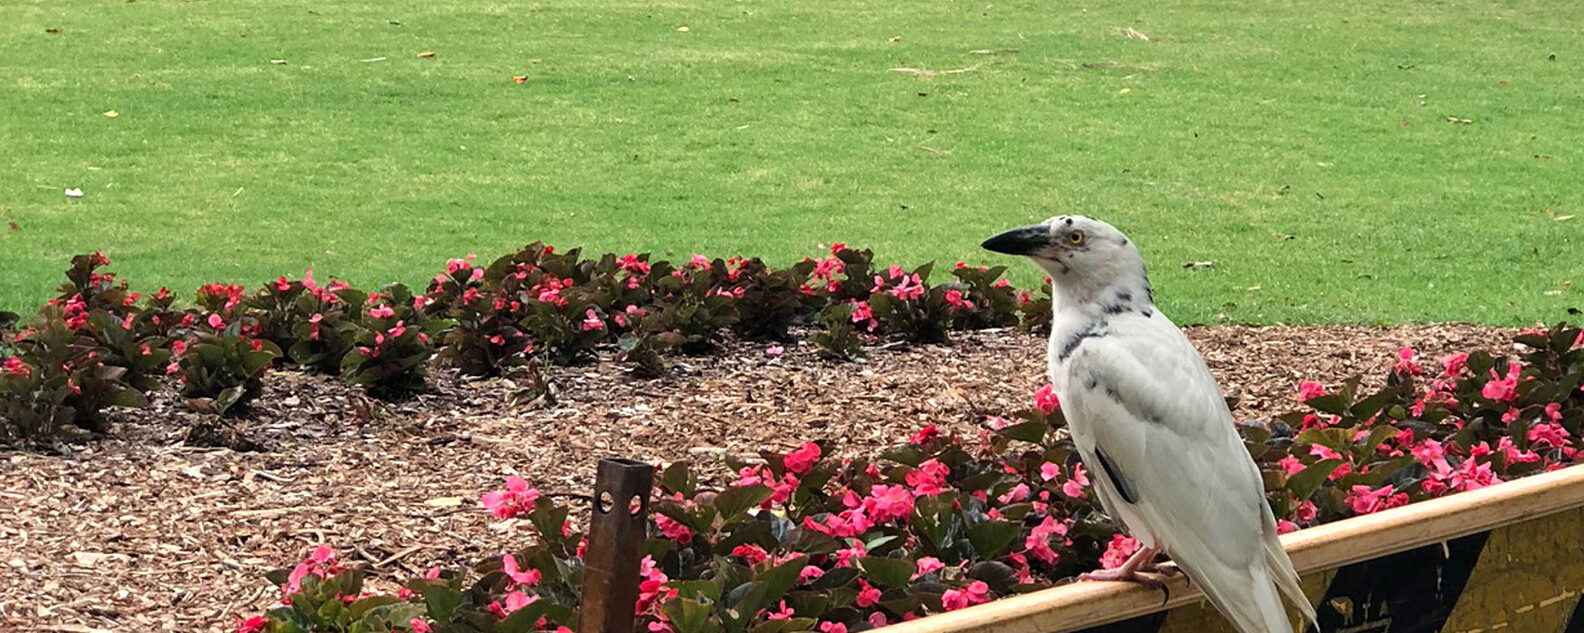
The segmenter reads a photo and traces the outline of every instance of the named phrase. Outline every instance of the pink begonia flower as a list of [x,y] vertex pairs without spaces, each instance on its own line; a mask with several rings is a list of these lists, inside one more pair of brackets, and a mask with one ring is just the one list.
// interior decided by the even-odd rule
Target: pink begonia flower
[[[873,315],[871,307],[867,301],[855,301],[853,304],[853,310],[851,318],[852,322],[857,324],[861,324],[869,322],[873,320]],[[871,323],[870,330],[873,327]]]
[[503,571],[511,580],[515,586],[537,586],[542,579],[542,573],[536,569],[529,569],[525,570],[521,568],[513,555],[509,554],[503,556]]
[[1300,401],[1305,401],[1325,395],[1325,389],[1323,384],[1311,381],[1305,381],[1300,384],[1298,393]]
[[422,619],[414,618],[409,620],[409,627],[413,633],[431,633],[432,629],[430,625]]
[[1045,415],[1050,415],[1056,412],[1060,407],[1060,403],[1052,385],[1046,384],[1038,389],[1034,394],[1037,408],[1041,410]]
[[1407,504],[1408,500],[1408,495],[1404,493],[1393,493],[1393,487],[1388,485],[1372,491],[1368,485],[1356,485],[1351,487],[1345,500],[1357,514],[1368,514]]
[[482,497],[481,502],[495,516],[500,519],[509,519],[531,511],[540,493],[521,478],[516,476],[509,476],[506,480],[506,490],[487,493]]
[[693,531],[685,525],[670,518],[662,514],[655,514],[653,517],[658,527],[663,535],[683,545],[691,543],[694,536]]
[[924,427],[910,436],[909,443],[916,445],[922,445],[934,439],[938,438],[940,434],[938,428],[932,424]]
[[395,313],[392,307],[384,305],[378,305],[369,309],[370,316],[377,318],[388,318],[393,317]]
[[211,314],[207,319],[207,323],[211,328],[218,329],[224,328],[225,324],[224,320],[217,314]]
[[1006,493],[998,497],[998,501],[1003,505],[1021,502],[1029,498],[1031,492],[1029,486],[1023,483],[1018,483]]
[[1050,540],[1052,536],[1062,536],[1064,545],[1068,528],[1066,524],[1050,516],[1046,516],[1040,525],[1036,526],[1025,540],[1025,547],[1028,553],[1048,564],[1055,564],[1059,556],[1051,547]]
[[795,613],[782,599],[775,611],[769,612],[766,620],[773,621],[786,621],[794,617]]
[[907,473],[904,478],[908,486],[912,487],[915,496],[932,496],[937,495],[945,491],[950,468],[935,459],[931,458],[920,464],[918,468]]
[[1411,347],[1404,347],[1399,350],[1398,356],[1399,360],[1394,367],[1394,372],[1400,375],[1418,375],[1422,374],[1422,369],[1413,361],[1417,354]]
[[1042,481],[1050,481],[1060,476],[1062,471],[1060,466],[1051,462],[1046,462],[1041,465],[1041,477]]
[[1120,566],[1139,549],[1140,545],[1136,539],[1119,534],[1115,534],[1111,539],[1105,552],[1101,557],[1100,562],[1103,569],[1114,569]]
[[795,474],[801,475],[809,472],[820,458],[822,453],[818,443],[808,442],[789,453],[782,459],[787,470]]
[[1298,473],[1307,467],[1295,457],[1291,455],[1289,455],[1278,461],[1278,465],[1281,466],[1289,477]]
[[845,624],[833,622],[821,622],[819,626],[819,631],[822,633],[847,633],[847,628]]
[[1286,534],[1299,530],[1299,525],[1287,520],[1283,519],[1278,521],[1278,534]]
[[1073,476],[1063,484],[1062,489],[1063,494],[1072,499],[1084,499],[1085,497],[1083,490],[1090,483],[1084,466],[1081,463],[1075,466]]
[[1456,353],[1448,356],[1442,359],[1443,375],[1447,377],[1456,377],[1466,368],[1469,355],[1466,353]]
[[916,562],[916,571],[913,575],[914,579],[943,569],[947,566],[936,558],[927,556],[919,558]]
[[765,355],[773,358],[782,356],[785,352],[785,347],[778,345],[774,345],[767,347],[764,351]]
[[599,330],[603,330],[606,326],[593,309],[588,309],[586,313],[586,317],[581,324],[582,331],[586,332]]
[[1541,461],[1542,457],[1537,453],[1530,451],[1519,450],[1512,442],[1511,438],[1507,436],[1503,436],[1498,441],[1496,451],[1503,455],[1509,468],[1512,464],[1527,463],[1531,463]]
[[987,417],[987,421],[991,430],[996,431],[1002,430],[1015,425],[1019,423],[1001,416],[992,415]]
[[1551,448],[1560,448],[1568,446],[1567,438],[1572,436],[1561,424],[1554,422],[1543,424],[1536,424],[1529,429],[1527,438],[1531,445],[1543,444]]
[[31,367],[16,356],[10,356],[1,367],[5,375],[18,376],[25,378],[31,375]]
[[1498,402],[1513,402],[1516,398],[1516,385],[1522,368],[1515,362],[1510,364],[1505,378],[1497,376],[1494,368],[1490,370],[1491,380],[1482,387],[1482,394],[1486,399]]
[[963,310],[973,310],[974,306],[973,302],[965,299],[961,291],[955,289],[946,291],[944,298],[945,303],[956,309]]
[[1561,408],[1560,403],[1553,402],[1546,405],[1543,412],[1548,419],[1554,422],[1559,422],[1563,418],[1560,412]]
[[732,554],[741,557],[750,566],[756,565],[768,559],[768,553],[761,547],[755,544],[744,544],[736,547],[732,550]]
[[880,522],[895,520],[903,520],[909,517],[913,511],[914,497],[906,488],[900,485],[889,486],[875,485],[871,489],[871,495],[864,500],[864,510],[873,521]]
[[860,590],[854,604],[861,608],[866,608],[875,606],[879,601],[881,597],[882,591],[870,585],[862,579],[858,579]]

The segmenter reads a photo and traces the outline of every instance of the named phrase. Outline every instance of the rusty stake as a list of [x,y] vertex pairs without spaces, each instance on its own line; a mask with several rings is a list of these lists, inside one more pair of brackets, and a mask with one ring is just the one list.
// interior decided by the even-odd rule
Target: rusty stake
[[642,546],[646,538],[647,513],[654,471],[654,465],[629,459],[600,459],[598,466],[588,543],[578,629],[580,633],[633,633],[635,621],[635,610],[640,584],[639,569]]

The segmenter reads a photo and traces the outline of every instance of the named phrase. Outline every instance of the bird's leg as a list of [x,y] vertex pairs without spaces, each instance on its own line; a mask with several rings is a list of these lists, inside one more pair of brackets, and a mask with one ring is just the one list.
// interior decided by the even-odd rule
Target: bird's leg
[[1178,571],[1175,566],[1161,566],[1153,563],[1153,559],[1159,554],[1159,550],[1154,548],[1140,548],[1119,567],[1108,570],[1101,570],[1080,574],[1079,581],[1116,581],[1133,582],[1152,587],[1160,587],[1162,583],[1156,579],[1141,575],[1140,572],[1151,573],[1160,573],[1167,576],[1174,575]]

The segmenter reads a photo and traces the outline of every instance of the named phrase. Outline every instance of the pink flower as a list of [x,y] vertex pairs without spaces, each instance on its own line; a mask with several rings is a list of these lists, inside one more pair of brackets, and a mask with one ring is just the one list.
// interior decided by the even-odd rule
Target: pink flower
[[1289,455],[1278,461],[1278,465],[1282,467],[1289,477],[1298,473],[1307,467],[1294,456]]
[[1467,364],[1469,355],[1465,353],[1456,353],[1443,358],[1441,362],[1443,367],[1444,376],[1449,377],[1455,377],[1460,374]]
[[939,494],[945,490],[950,469],[936,459],[932,458],[920,464],[918,468],[905,474],[905,481],[913,490],[917,496],[931,496]]
[[800,475],[808,473],[821,456],[821,450],[818,444],[809,441],[785,456],[783,461],[788,471]]
[[268,622],[263,616],[254,616],[245,620],[238,616],[236,619],[236,629],[237,633],[261,633],[266,630]]
[[732,550],[732,554],[743,558],[749,566],[756,565],[768,559],[768,553],[761,547],[755,544],[744,544],[736,547]]
[[581,324],[582,331],[586,332],[600,330],[606,328],[604,323],[593,309],[588,309],[586,313],[586,317]]
[[409,626],[412,632],[413,633],[431,633],[432,629],[430,625],[422,619],[414,618],[409,620]]
[[1572,436],[1562,425],[1554,422],[1543,424],[1536,424],[1529,429],[1527,437],[1531,445],[1538,444],[1543,444],[1551,448],[1562,448],[1568,445],[1567,438]]
[[1325,389],[1322,383],[1309,381],[1305,381],[1300,384],[1299,391],[1299,401],[1305,401],[1325,395]]
[[927,556],[918,559],[916,562],[916,571],[913,577],[915,579],[919,577],[939,571],[945,568],[945,564],[936,558]]
[[1048,564],[1055,564],[1058,559],[1058,554],[1051,548],[1051,536],[1062,536],[1064,544],[1068,528],[1067,524],[1057,521],[1054,517],[1046,516],[1040,525],[1036,526],[1025,540],[1025,547],[1028,553]]
[[893,520],[903,520],[909,517],[913,510],[914,497],[905,487],[898,485],[892,486],[876,485],[871,487],[871,495],[863,500],[863,507],[866,513],[873,521],[882,522]]
[[1408,501],[1408,496],[1404,493],[1393,494],[1393,488],[1388,485],[1372,491],[1367,485],[1355,485],[1350,490],[1345,500],[1357,514],[1367,514],[1390,508],[1405,505]]
[[[863,324],[872,321],[873,315],[871,308],[866,300],[853,302],[852,322],[856,324]],[[872,329],[872,324],[868,327]]]
[[840,242],[836,242],[830,247],[830,251],[832,255],[836,255],[843,251],[848,250],[848,248],[846,244]]
[[1029,486],[1023,483],[1018,483],[1006,493],[1000,496],[997,500],[1003,505],[1021,502],[1029,498],[1031,492]]
[[542,574],[536,569],[530,569],[524,570],[520,568],[514,556],[508,554],[503,556],[503,572],[511,579],[515,586],[537,586],[542,579]]
[[1060,476],[1062,471],[1059,465],[1048,462],[1044,462],[1041,467],[1041,475],[1042,481],[1050,481]]
[[769,613],[767,617],[768,621],[786,621],[794,617],[795,613],[783,600],[779,602],[777,610]]
[[944,301],[950,306],[956,309],[965,310],[970,310],[974,309],[974,304],[963,297],[961,291],[953,289],[945,292]]
[[1314,521],[1318,515],[1318,508],[1314,502],[1306,500],[1299,505],[1295,512],[1295,517],[1298,521],[1306,523]]
[[870,613],[866,620],[874,628],[879,628],[887,626],[889,622],[885,614],[879,611],[875,611]]
[[1418,375],[1422,373],[1422,369],[1413,361],[1417,354],[1411,347],[1404,347],[1399,350],[1398,356],[1399,360],[1394,367],[1394,371],[1399,375]]
[[769,357],[779,357],[783,355],[785,351],[784,347],[779,345],[773,345],[768,347],[764,350],[764,354]]
[[1037,390],[1034,394],[1037,408],[1041,410],[1045,415],[1050,415],[1056,412],[1060,407],[1059,399],[1055,393],[1052,385],[1046,384]]
[[531,511],[540,493],[521,478],[516,476],[509,476],[506,480],[506,490],[487,493],[482,497],[481,502],[494,516],[500,519],[508,519]]
[[706,268],[710,267],[710,260],[706,257],[704,255],[695,253],[690,257],[690,265],[699,268]]
[[920,276],[916,274],[910,274],[902,277],[900,283],[887,292],[893,296],[903,300],[913,300],[922,297],[925,293],[925,289],[922,283]]
[[207,323],[211,328],[218,329],[222,329],[225,325],[224,320],[217,314],[212,314],[207,318]]
[[881,590],[870,585],[861,578],[858,582],[860,590],[855,602],[858,607],[863,608],[873,607],[878,604],[882,594]]
[[658,527],[663,535],[683,545],[687,545],[692,541],[694,534],[692,530],[686,526],[662,514],[655,514],[654,519]]
[[1073,477],[1064,483],[1062,487],[1062,491],[1067,497],[1075,499],[1081,499],[1085,498],[1083,490],[1090,483],[1083,465],[1079,463],[1074,469]]
[[1505,378],[1499,377],[1493,368],[1490,372],[1492,379],[1483,386],[1482,395],[1487,399],[1497,402],[1513,402],[1516,398],[1516,387],[1521,369],[1518,364],[1515,362],[1509,365],[1507,374]]
[[1118,534],[1112,537],[1105,553],[1101,557],[1100,562],[1103,569],[1114,569],[1120,566],[1139,549],[1139,544],[1136,539]]
[[928,425],[911,435],[909,439],[909,443],[915,445],[922,445],[939,437],[940,433],[937,427],[933,425]]
[[819,626],[819,631],[822,633],[847,633],[847,628],[845,624],[832,622],[821,622]]
[[1552,402],[1546,405],[1544,412],[1547,418],[1554,422],[1558,422],[1563,418],[1560,412],[1561,404]]

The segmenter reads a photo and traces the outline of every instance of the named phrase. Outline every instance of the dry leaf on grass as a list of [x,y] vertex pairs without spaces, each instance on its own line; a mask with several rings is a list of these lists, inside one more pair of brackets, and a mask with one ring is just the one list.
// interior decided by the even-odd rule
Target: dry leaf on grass
[[436,53],[432,51],[425,51],[417,54],[417,58],[432,58],[436,56]]
[[978,70],[979,64],[973,66],[951,70],[937,71],[921,68],[914,68],[902,67],[889,69],[893,72],[899,72],[911,74],[918,77],[930,77],[942,75],[955,74],[971,72]]
[[1112,27],[1112,34],[1120,37],[1143,41],[1150,41],[1150,38],[1145,34],[1131,27]]

